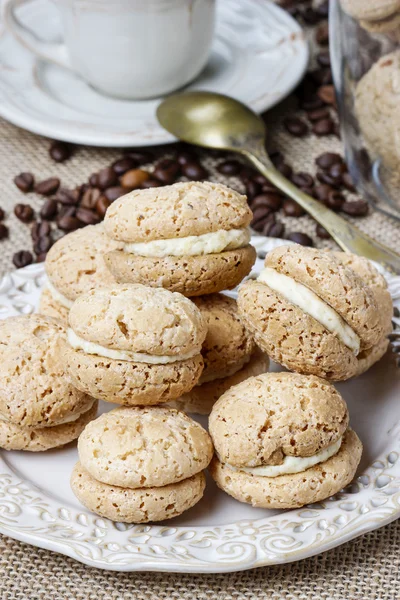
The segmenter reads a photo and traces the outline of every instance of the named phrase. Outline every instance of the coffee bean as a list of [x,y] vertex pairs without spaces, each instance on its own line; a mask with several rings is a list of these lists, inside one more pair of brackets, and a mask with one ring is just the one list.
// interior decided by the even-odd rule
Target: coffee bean
[[40,210],[40,217],[43,219],[48,220],[52,220],[57,214],[58,209],[58,205],[56,201],[53,199],[46,199],[42,206]]
[[333,85],[324,85],[319,88],[317,93],[319,98],[326,104],[330,105],[334,105],[336,102],[335,92],[334,87]]
[[344,196],[339,192],[333,190],[329,193],[328,197],[325,202],[326,206],[335,212],[340,211],[345,201],[345,200]]
[[238,175],[242,167],[242,165],[239,161],[232,159],[233,160],[228,160],[223,162],[218,165],[217,166],[217,171],[223,175],[232,176]]
[[337,163],[339,164],[334,164],[329,168],[328,172],[330,176],[339,181],[342,182],[343,176],[343,174],[347,172],[347,167],[346,163]]
[[145,181],[140,185],[140,189],[146,189],[160,187],[161,184],[160,181],[159,181],[155,179],[151,178]]
[[283,210],[286,216],[297,217],[299,217],[305,214],[305,212],[303,208],[297,203],[293,200],[291,199],[285,199],[283,203]]
[[332,72],[330,68],[328,67],[322,67],[310,72],[310,75],[318,86],[322,86],[330,84],[332,84]]
[[90,175],[89,179],[89,183],[91,187],[98,187],[99,184],[98,179],[98,173],[94,173]]
[[73,149],[71,145],[67,143],[59,141],[53,141],[50,146],[49,151],[50,156],[55,162],[60,163],[65,161],[71,157]]
[[246,195],[250,202],[254,199],[253,198],[260,194],[261,190],[261,186],[253,180],[248,180],[245,185],[246,191]]
[[329,51],[325,51],[317,54],[317,60],[318,64],[322,67],[330,67],[330,55]]
[[334,123],[330,118],[326,118],[316,122],[313,126],[312,129],[313,133],[317,136],[324,136],[332,134],[334,129]]
[[343,204],[341,208],[343,212],[349,215],[356,217],[365,216],[368,212],[368,203],[363,200],[357,200],[355,201],[347,201]]
[[265,212],[264,217],[259,218],[257,222],[252,226],[254,230],[260,233],[264,233],[264,235],[266,235],[266,231],[276,222],[276,218],[274,213],[271,213]]
[[316,225],[316,234],[319,238],[324,239],[330,239],[331,236],[330,235],[326,229],[322,227],[318,222]]
[[251,225],[254,229],[258,230],[256,226],[261,225],[261,230],[266,220],[266,219],[271,212],[267,207],[263,206],[259,206],[254,209],[252,218]]
[[83,197],[83,196],[87,191],[87,190],[91,189],[91,187],[89,183],[85,183],[78,186],[73,190],[72,190],[77,196],[79,201],[81,201]]
[[123,174],[120,180],[121,187],[125,188],[124,194],[127,188],[131,190],[139,188],[142,184],[150,178],[150,174],[146,171],[141,169],[132,169]]
[[[323,2],[318,4],[315,8],[316,12],[324,18],[328,18],[329,14],[329,0],[324,0]],[[328,25],[328,22],[324,24]]]
[[60,184],[60,179],[55,177],[51,177],[36,184],[35,187],[35,192],[41,195],[48,196],[55,194],[59,188]]
[[255,177],[257,174],[257,170],[256,172],[253,168],[245,166],[247,167],[242,167],[238,176],[242,180],[245,185],[248,181],[253,180],[255,181]]
[[[81,199],[80,206],[83,208],[91,210],[94,209],[100,196],[102,195],[101,191],[97,188],[88,188],[83,194]],[[113,188],[108,188],[111,189]]]
[[115,201],[115,200],[124,195],[127,193],[127,190],[121,186],[114,186],[104,191],[104,196],[111,202]]
[[314,184],[314,180],[312,176],[310,174],[303,172],[300,172],[293,174],[291,179],[294,185],[295,185],[301,188],[312,188]]
[[79,207],[76,212],[76,218],[80,221],[86,225],[93,225],[98,224],[101,220],[98,214],[91,210],[85,208]]
[[318,121],[322,119],[329,118],[330,116],[329,109],[325,107],[321,107],[323,108],[318,108],[307,112],[307,116],[308,118],[312,123]]
[[0,209],[0,221],[4,220],[5,216],[5,212],[1,207]]
[[112,163],[112,167],[117,176],[121,176],[128,171],[137,168],[138,164],[132,157],[128,156],[117,160]]
[[79,193],[75,190],[71,190],[63,188],[60,188],[56,194],[54,199],[64,205],[72,206],[77,204],[79,200]]
[[103,219],[105,215],[108,208],[111,204],[111,201],[110,201],[103,195],[98,198],[95,209],[98,215]]
[[15,267],[18,268],[22,268],[32,263],[33,261],[33,257],[31,253],[31,252],[23,250],[22,250],[15,253],[12,260]]
[[24,204],[17,204],[14,208],[14,213],[17,218],[23,223],[27,223],[31,222],[34,216],[34,212],[32,207],[30,205]]
[[277,169],[279,164],[283,164],[284,162],[284,157],[282,153],[278,151],[275,152],[271,153],[270,154],[270,158],[273,165],[274,165]]
[[291,166],[286,163],[281,163],[283,164],[278,165],[277,169],[282,175],[288,179],[291,179],[293,172],[293,170]]
[[194,152],[186,151],[188,150],[183,150],[177,154],[176,159],[179,165],[184,165],[188,163],[195,162],[197,162],[197,156]]
[[268,179],[258,172],[252,179],[262,187],[268,187],[270,192],[271,191],[277,191],[277,188],[274,187]]
[[299,232],[292,232],[287,235],[286,238],[287,239],[295,243],[305,246],[313,246],[313,242],[311,238],[306,234]]
[[330,185],[326,184],[323,183],[322,185],[316,186],[314,191],[315,193],[315,197],[319,200],[325,203],[328,199],[329,195],[333,190],[333,189]]
[[159,162],[155,167],[153,174],[153,176],[164,184],[168,185],[174,183],[179,176],[181,167],[178,162],[170,159],[165,159]]
[[152,152],[145,150],[141,150],[131,149],[123,152],[126,154],[134,160],[137,164],[137,165],[141,165],[150,163],[154,160],[154,156]]
[[327,22],[324,22],[319,25],[316,31],[315,37],[318,44],[322,46],[324,46],[328,45],[329,41],[329,26]]
[[32,225],[31,230],[31,236],[33,240],[33,241],[37,241],[39,238],[49,236],[51,235],[51,228],[50,224],[46,221],[38,221]]
[[181,170],[182,170],[182,174],[190,180],[195,181],[200,181],[204,180],[208,178],[208,171],[199,163],[196,162],[186,163],[186,164],[182,165]]
[[14,182],[17,187],[24,193],[26,193],[32,190],[34,183],[34,176],[29,172],[22,172],[14,178]]
[[277,211],[281,208],[282,204],[282,196],[279,194],[271,192],[273,193],[263,193],[258,195],[253,198],[251,205],[252,209],[261,206],[265,207],[272,211]]
[[57,221],[61,218],[65,216],[71,217],[75,216],[76,211],[76,207],[70,206],[61,206],[58,212],[57,219]]
[[351,176],[350,173],[346,172],[348,173],[344,173],[342,177],[342,183],[345,188],[349,191],[354,193],[355,191],[356,193],[356,189],[355,187]]
[[47,253],[42,253],[38,255],[37,254],[35,262],[37,263],[41,263],[45,262],[47,255]]
[[325,172],[317,172],[316,176],[319,181],[323,183],[336,188],[340,187],[340,182],[336,179],[330,176],[329,173]]
[[325,152],[317,157],[315,161],[318,167],[324,170],[328,169],[334,165],[343,163],[343,158],[339,154],[331,152]]
[[284,125],[288,132],[292,135],[296,137],[304,137],[309,132],[308,127],[306,123],[301,119],[297,117],[288,117],[284,119]]
[[118,184],[118,177],[113,168],[111,167],[106,167],[98,172],[97,180],[97,184],[99,188],[103,190],[109,187],[114,186]]
[[43,253],[47,253],[50,249],[52,247],[53,243],[52,239],[48,236],[44,236],[39,238],[35,241],[33,248],[36,255],[39,255]]
[[314,95],[307,100],[302,100],[300,103],[300,108],[301,108],[306,111],[311,111],[320,109],[324,107],[324,104],[322,100],[318,97],[316,93]]
[[62,216],[57,220],[57,225],[60,230],[69,232],[77,229],[83,226],[85,224],[84,223],[74,216],[71,216],[66,214]]
[[0,223],[0,240],[4,240],[4,239],[8,238],[9,234],[9,230],[8,230],[7,226],[2,223]]
[[276,223],[271,225],[267,223],[265,227],[264,226],[263,234],[270,237],[279,238],[283,237],[285,230],[283,223],[279,222]]
[[320,14],[312,8],[311,7],[307,7],[301,14],[302,17],[307,24],[313,25],[318,23],[321,19],[322,18]]

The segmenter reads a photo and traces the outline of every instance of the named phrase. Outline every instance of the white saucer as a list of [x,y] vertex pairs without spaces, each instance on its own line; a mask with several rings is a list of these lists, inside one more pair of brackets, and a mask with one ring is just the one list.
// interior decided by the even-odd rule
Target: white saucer
[[[118,147],[154,145],[172,142],[174,138],[158,125],[154,112],[161,99],[141,101],[122,101],[102,96],[77,76],[61,68],[38,60],[17,42],[11,34],[3,29],[0,34],[0,115],[16,125],[42,135],[61,140],[92,145]],[[218,3],[217,31],[209,64],[199,78],[188,87],[228,94],[246,103],[257,112],[262,112],[279,102],[298,84],[306,69],[309,55],[307,43],[300,27],[290,15],[267,0],[223,0]],[[53,41],[61,39],[61,26],[57,9],[47,0],[38,0],[17,10],[21,21],[42,38]]]

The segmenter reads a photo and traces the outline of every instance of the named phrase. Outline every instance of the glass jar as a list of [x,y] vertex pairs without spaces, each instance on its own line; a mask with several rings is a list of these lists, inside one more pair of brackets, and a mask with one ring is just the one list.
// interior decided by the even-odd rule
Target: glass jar
[[400,220],[400,2],[381,2],[377,0],[330,0],[330,36],[331,62],[341,124],[341,131],[349,170],[360,193],[378,210]]

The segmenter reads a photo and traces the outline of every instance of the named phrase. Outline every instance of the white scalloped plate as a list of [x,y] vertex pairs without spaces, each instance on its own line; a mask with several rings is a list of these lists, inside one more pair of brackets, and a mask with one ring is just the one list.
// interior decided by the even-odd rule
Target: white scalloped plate
[[[212,481],[208,481],[206,495],[198,505],[180,517],[157,525],[132,525],[118,524],[96,517],[81,506],[69,489],[69,476],[78,455],[73,444],[63,449],[42,454],[0,451],[0,532],[27,543],[62,553],[89,565],[104,569],[127,571],[145,570],[179,572],[227,572],[298,560],[328,550],[361,534],[383,526],[400,516],[400,373],[390,353],[363,377],[338,385],[349,406],[352,424],[364,443],[365,450],[356,481],[342,492],[322,503],[290,511],[267,511],[239,503],[216,488]],[[34,265],[6,275],[0,283],[0,318],[34,312],[45,278],[43,265]],[[256,237],[253,241],[260,253],[270,250],[282,241]],[[396,307],[400,308],[400,277],[387,277]],[[396,318],[396,326],[400,334],[400,319]],[[263,264],[259,259],[255,271]]]
[[[16,125],[42,135],[75,143],[116,147],[163,144],[176,140],[157,123],[155,112],[161,99],[134,101],[119,100],[101,95],[73,73],[35,58],[32,54],[19,44],[9,32],[2,30],[0,34],[0,115]],[[217,4],[217,21],[216,34],[209,63],[197,79],[186,89],[200,89],[228,94],[244,102],[257,112],[263,112],[283,99],[298,84],[306,69],[309,57],[308,46],[300,26],[288,13],[267,0],[223,0]],[[56,8],[47,0],[36,0],[34,3],[21,7],[18,13],[22,21],[42,38],[51,41],[59,41],[61,34],[61,26]]]

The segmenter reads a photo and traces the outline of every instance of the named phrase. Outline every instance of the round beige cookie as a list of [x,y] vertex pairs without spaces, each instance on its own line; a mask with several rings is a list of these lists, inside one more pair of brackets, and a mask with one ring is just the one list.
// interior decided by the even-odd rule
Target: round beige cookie
[[397,31],[400,25],[400,14],[396,13],[398,14],[393,14],[383,19],[375,20],[361,20],[360,25],[365,29],[371,33],[378,34],[390,34]]
[[69,309],[61,304],[56,300],[55,300],[48,287],[44,287],[41,294],[39,307],[38,311],[39,313],[56,319],[65,326],[68,326],[68,321]]
[[141,407],[127,408],[116,409],[89,423],[79,438],[78,447],[80,461],[83,467],[97,480],[107,484],[130,488],[159,487],[178,482],[197,474],[208,466],[213,454],[213,448],[210,437],[204,429],[184,413],[170,408],[160,407],[145,408]]
[[127,405],[154,405],[172,400],[189,391],[196,385],[201,375],[203,367],[203,361],[200,354],[186,360],[165,364],[151,364],[111,359],[78,351],[65,344],[63,355],[64,364],[72,382],[76,388],[99,399],[109,402]]
[[380,58],[362,78],[357,85],[355,93],[355,110],[359,120],[359,124],[365,140],[373,154],[380,157],[388,167],[397,167],[400,161],[399,130],[400,79],[399,75],[400,65],[400,51],[397,50]]
[[313,318],[263,284],[255,281],[248,281],[240,286],[238,298],[238,306],[241,317],[246,326],[253,335],[257,345],[276,362],[291,370],[301,373],[315,375],[331,380],[338,381],[345,380],[351,377],[357,368],[357,358],[351,349],[347,348],[341,340]]
[[383,333],[379,311],[372,293],[363,283],[359,276],[352,270],[344,266],[341,262],[333,260],[331,255],[321,250],[295,245],[279,247],[269,252],[265,260],[265,266],[271,268],[280,273],[292,278],[297,282],[312,290],[317,296],[336,311],[360,338],[361,349],[369,348],[379,341]]
[[221,230],[236,229],[247,227],[253,217],[245,196],[219,183],[203,182],[185,182],[163,187],[132,191],[118,199],[108,208],[104,222],[106,231],[110,238],[122,242],[145,242],[161,239],[181,238],[200,235]]
[[94,343],[110,349],[144,354],[179,358],[189,353],[199,353],[206,335],[207,328],[199,310],[192,302],[180,294],[170,292],[161,288],[152,288],[141,285],[116,285],[110,287],[92,290],[82,295],[74,302],[69,315],[69,323],[75,334],[86,341]]
[[114,521],[130,523],[143,523],[166,520],[181,514],[195,505],[203,496],[206,483],[204,473],[199,473],[185,480],[159,488],[157,487],[130,489],[105,484],[94,479],[78,462],[72,473],[71,480],[71,486],[72,490],[81,503],[94,513]]
[[178,292],[189,297],[215,293],[228,289],[233,289],[249,274],[256,259],[256,251],[251,245],[245,247],[212,254],[179,257],[169,256],[161,258],[143,257],[119,251],[108,252],[105,256],[105,262],[117,281],[121,283],[136,283],[165,288],[173,292]]
[[26,428],[34,428],[49,427],[75,420],[92,405],[93,399],[74,388],[65,372],[59,351],[65,340],[66,333],[63,326],[54,319],[41,315],[26,315],[0,320],[0,416],[11,423]]
[[400,8],[400,0],[341,0],[341,4],[344,11],[351,16],[358,20],[369,20],[367,21],[384,19],[396,13]]
[[269,368],[269,359],[267,355],[256,348],[248,363],[242,368],[231,376],[213,380],[196,386],[190,391],[168,405],[184,411],[188,413],[206,415],[210,413],[216,401],[229,389],[233,386],[251,377],[267,372]]
[[96,225],[90,225],[64,236],[55,243],[47,254],[45,265],[47,275],[51,283],[57,291],[69,301],[73,301],[81,294],[95,287],[111,285],[116,282],[104,263],[103,255],[107,252],[118,249],[121,245],[109,238],[104,231],[104,225],[101,223]]
[[91,408],[81,415],[74,421],[56,426],[37,429],[27,429],[0,419],[0,447],[6,450],[21,450],[33,452],[39,452],[63,446],[78,438],[85,427],[97,414],[98,402],[94,401]]
[[362,444],[355,432],[349,429],[345,434],[339,451],[326,461],[299,473],[274,477],[267,477],[255,476],[246,472],[234,470],[214,457],[209,468],[211,475],[221,489],[239,501],[249,503],[256,507],[275,509],[290,509],[321,501],[337,493],[352,481],[356,472],[362,453]]
[[286,456],[294,456],[309,457],[319,452],[337,441],[348,427],[349,417],[346,404],[333,385],[317,377],[288,373],[266,373],[247,380],[229,389],[215,404],[209,418],[209,429],[217,454],[222,462],[227,462],[236,467],[250,467],[281,464]]
[[221,294],[213,294],[193,299],[193,301],[200,311],[207,326],[207,334],[201,352],[204,362],[204,369],[199,383],[203,383],[224,377],[228,377],[241,369],[250,359],[255,347],[254,341],[245,328],[239,317],[236,300]]

